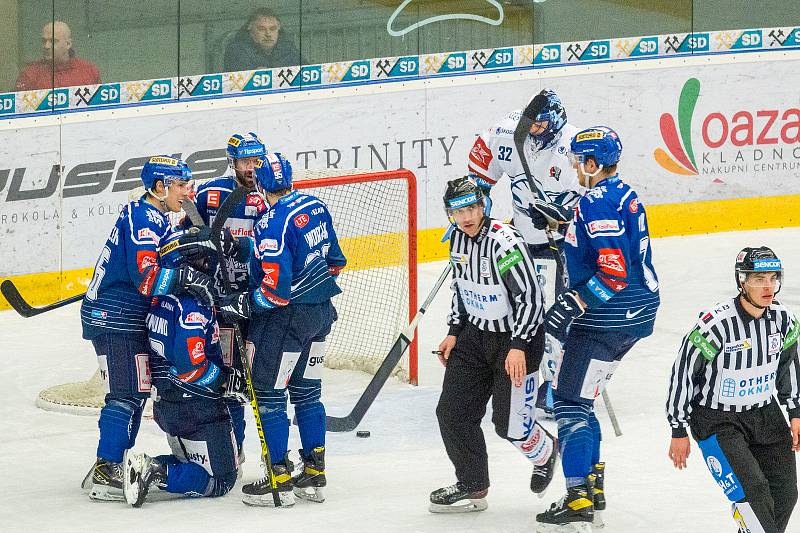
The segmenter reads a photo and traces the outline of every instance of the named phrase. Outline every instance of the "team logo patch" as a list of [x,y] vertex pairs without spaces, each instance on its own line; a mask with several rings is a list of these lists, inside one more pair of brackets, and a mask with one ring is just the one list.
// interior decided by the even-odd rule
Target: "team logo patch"
[[611,275],[618,275],[624,277],[627,275],[625,261],[624,257],[620,249],[616,249],[600,248],[597,264],[600,268],[600,270]]
[[187,353],[189,354],[190,362],[193,364],[199,364],[205,360],[205,340],[201,337],[189,337],[187,340]]
[[301,228],[305,227],[308,223],[310,219],[308,215],[304,213],[302,213],[294,218],[294,224],[297,228]]
[[480,272],[481,276],[486,277],[491,276],[491,260],[487,257],[480,257]]
[[137,265],[139,273],[143,273],[146,269],[157,265],[157,257],[156,252],[148,250],[141,250],[137,252]]
[[278,263],[274,263],[264,262],[262,265],[262,269],[264,273],[263,285],[272,289],[276,289],[278,281],[280,266]]
[[218,207],[220,204],[220,191],[209,191],[207,197],[207,206],[212,207]]
[[630,212],[634,214],[638,212],[639,206],[638,199],[634,197],[629,204],[629,208]]
[[470,161],[475,164],[480,168],[484,170],[487,170],[493,158],[492,154],[482,138],[478,137],[471,150],[469,156]]
[[782,342],[781,344],[780,333],[776,333],[768,336],[768,355],[773,355],[778,354],[781,350]]

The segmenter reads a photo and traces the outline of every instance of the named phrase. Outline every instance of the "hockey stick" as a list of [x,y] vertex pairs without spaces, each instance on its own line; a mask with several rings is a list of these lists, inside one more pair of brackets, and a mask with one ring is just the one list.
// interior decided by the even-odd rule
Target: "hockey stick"
[[44,306],[38,307],[31,306],[23,297],[10,279],[5,279],[0,286],[0,291],[14,310],[23,317],[28,318],[80,301],[85,297],[85,292]]
[[[275,481],[270,454],[262,424],[258,405],[253,385],[251,371],[247,356],[243,337],[239,323],[233,320],[233,331],[241,362],[244,371],[252,409],[261,447],[261,456],[265,469],[265,474],[273,496],[273,503],[277,508],[282,505]],[[225,222],[241,202],[245,199],[249,192],[245,187],[238,187],[232,191],[220,207],[211,227],[212,242],[216,250],[218,262],[220,266],[223,285],[226,294],[231,294],[233,290],[227,269],[224,255],[221,248],[220,235]],[[206,226],[194,203],[188,202],[183,208],[194,225]]]
[[452,266],[448,261],[448,265],[442,273],[427,297],[407,327],[401,332],[368,385],[349,414],[344,417],[327,417],[327,431],[334,432],[345,432],[354,430],[361,421],[371,405],[412,341],[418,323],[451,272]]
[[[518,123],[513,135],[514,143],[531,191],[542,201],[547,202],[548,200],[534,179],[524,153],[524,144],[535,118],[547,104],[547,98],[541,94],[537,94],[522,112]],[[545,230],[550,249],[557,266],[557,271],[565,272],[565,267],[549,226]],[[608,394],[604,388],[602,396],[616,436],[620,437],[622,433]]]

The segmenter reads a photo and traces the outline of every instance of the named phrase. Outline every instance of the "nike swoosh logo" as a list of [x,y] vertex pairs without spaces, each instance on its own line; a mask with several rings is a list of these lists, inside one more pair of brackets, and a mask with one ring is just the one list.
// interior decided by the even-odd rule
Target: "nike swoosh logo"
[[626,311],[626,315],[625,315],[627,319],[631,319],[636,317],[646,309],[646,306],[635,311]]
[[192,398],[192,395],[184,393],[183,394],[183,398]]

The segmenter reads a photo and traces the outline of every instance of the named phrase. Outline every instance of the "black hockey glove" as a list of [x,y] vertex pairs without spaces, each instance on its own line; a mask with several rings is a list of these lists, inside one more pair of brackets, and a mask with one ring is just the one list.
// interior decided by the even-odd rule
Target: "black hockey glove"
[[240,246],[237,238],[233,236],[228,228],[223,228],[220,233],[220,245],[223,255],[230,257],[236,256],[239,252]]
[[251,314],[251,309],[248,292],[242,292],[240,293],[234,293],[223,296],[218,306],[218,309],[221,317],[229,321],[236,321],[244,319],[249,319]]
[[232,367],[226,367],[223,371],[227,373],[227,381],[222,385],[224,396],[238,399],[243,402],[249,402],[250,400],[245,376],[242,371]]
[[534,226],[539,230],[543,230],[549,227],[552,229],[557,229],[571,221],[573,214],[573,209],[554,203],[549,203],[539,200],[535,200],[534,203],[529,205],[528,212]]
[[579,302],[577,293],[573,291],[561,292],[556,298],[555,302],[547,312],[545,316],[545,322],[546,332],[558,340],[563,343],[566,338],[568,330],[574,319],[579,317],[584,314],[584,309]]
[[182,265],[177,271],[175,285],[178,289],[192,294],[204,305],[208,307],[212,307],[214,300],[214,283],[213,279],[205,274],[194,269],[187,265]]

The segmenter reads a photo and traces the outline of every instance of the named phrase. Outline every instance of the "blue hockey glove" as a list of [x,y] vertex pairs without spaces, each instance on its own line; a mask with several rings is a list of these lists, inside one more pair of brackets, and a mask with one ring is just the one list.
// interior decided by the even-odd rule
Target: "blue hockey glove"
[[184,265],[176,270],[176,275],[175,286],[180,290],[191,293],[194,296],[205,306],[209,307],[213,306],[214,296],[213,288],[214,284],[213,279],[207,275],[194,269],[187,265]]
[[574,320],[584,314],[584,309],[579,302],[577,293],[573,291],[561,292],[556,298],[555,302],[547,312],[545,316],[545,322],[546,332],[562,343],[565,341],[569,328]]
[[219,304],[218,308],[220,316],[230,321],[236,321],[244,319],[249,319],[251,314],[251,309],[248,292],[242,292],[240,293],[234,293],[223,296]]

